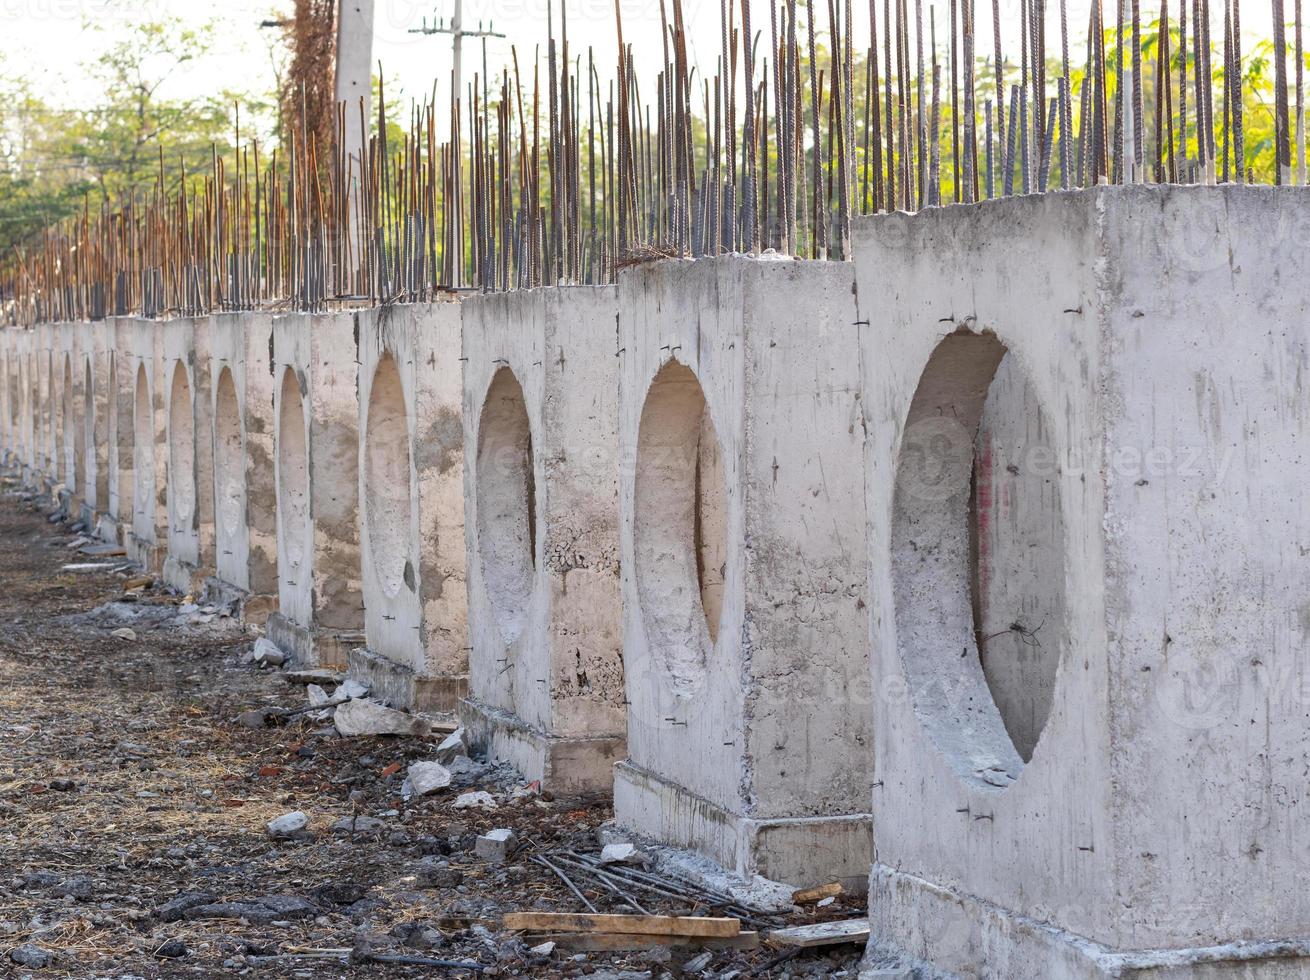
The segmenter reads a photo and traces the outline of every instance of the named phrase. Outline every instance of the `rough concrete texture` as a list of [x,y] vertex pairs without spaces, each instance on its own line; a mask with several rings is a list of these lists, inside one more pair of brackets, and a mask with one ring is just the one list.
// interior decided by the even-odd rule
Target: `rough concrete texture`
[[57,324],[38,324],[34,329],[37,387],[36,439],[38,448],[36,465],[43,483],[51,486],[56,480],[56,466],[55,431],[58,417],[57,388],[54,382],[54,360],[57,341]]
[[239,601],[244,620],[261,625],[278,606],[274,422],[273,316],[267,313],[246,312],[215,315],[210,318],[210,367],[214,453],[213,484],[217,559],[213,590]]
[[364,618],[359,549],[359,421],[354,313],[282,316],[274,320],[274,387],[279,611],[268,620],[267,637],[302,664],[345,666],[348,649],[364,643]]
[[168,537],[167,486],[167,427],[162,324],[156,321],[144,319],[130,319],[125,354],[130,363],[133,397],[133,482],[131,527],[124,537],[128,556],[149,571],[160,572],[165,557]]
[[[874,938],[959,976],[1306,976],[1305,943],[1264,944],[1307,935],[1310,895],[1303,886],[1305,823],[1298,815],[1310,768],[1304,686],[1309,570],[1299,557],[1310,541],[1310,519],[1294,489],[1306,428],[1301,379],[1310,351],[1305,293],[1310,198],[1296,188],[1139,187],[1048,195],[857,221],[855,254],[864,347],[872,669],[880,697],[874,719],[876,861],[870,900]],[[999,436],[1009,462],[986,461]],[[1031,671],[1004,665],[1028,656]]]
[[134,465],[134,439],[135,369],[130,352],[133,320],[117,317],[105,322],[105,336],[108,349],[106,412],[104,428],[106,446],[107,490],[106,519],[100,525],[101,536],[113,542],[121,539],[121,529],[130,525],[133,511]]
[[213,455],[210,396],[209,317],[185,317],[161,323],[165,376],[165,421],[167,470],[168,554],[162,571],[165,582],[182,593],[198,595],[206,578],[214,572],[215,555]]
[[464,401],[463,406],[465,531],[468,556],[470,694],[460,712],[473,738],[551,791],[610,791],[613,764],[624,756],[626,735],[619,586],[618,504],[617,360],[614,355],[617,296],[613,286],[540,289],[475,297],[463,302]]
[[81,440],[83,459],[82,505],[81,518],[91,530],[97,528],[97,520],[107,509],[108,487],[108,445],[106,435],[106,423],[109,407],[108,392],[109,352],[111,348],[111,325],[106,321],[77,324],[77,345],[80,352],[82,379],[81,424]]
[[802,885],[838,877],[862,883],[870,853],[870,708],[865,598],[864,508],[859,353],[851,266],[728,257],[698,262],[666,261],[624,270],[619,285],[620,524],[629,760],[616,768],[615,806],[618,822],[670,843],[699,850],[732,868]]
[[68,514],[79,514],[84,471],[84,441],[82,435],[82,374],[78,323],[67,322],[58,324],[54,364],[57,386],[56,400],[57,420],[55,429],[56,455],[56,480],[61,486],[60,493]]
[[360,438],[359,455],[361,558],[367,649],[351,652],[350,672],[370,682],[374,694],[401,706],[454,710],[467,690],[468,653],[463,512],[463,432],[461,418],[460,305],[450,301],[372,309],[357,315]]

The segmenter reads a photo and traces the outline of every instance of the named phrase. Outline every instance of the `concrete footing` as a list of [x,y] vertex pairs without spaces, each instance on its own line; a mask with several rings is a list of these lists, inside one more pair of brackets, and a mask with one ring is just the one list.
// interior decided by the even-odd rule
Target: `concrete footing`
[[169,527],[167,504],[167,422],[162,390],[164,373],[163,340],[161,322],[143,319],[133,319],[126,322],[127,348],[124,352],[130,366],[133,395],[133,484],[131,525],[125,536],[126,549],[129,557],[150,572],[161,573],[166,554]]
[[215,532],[214,528],[213,453],[210,418],[209,317],[179,318],[161,324],[164,372],[165,437],[166,441],[168,538],[162,579],[171,587],[184,594],[198,595],[214,569]]
[[364,610],[360,577],[359,524],[359,421],[354,313],[314,316],[291,316],[274,319],[274,420],[276,440],[277,559],[279,610],[267,620],[267,637],[300,664],[345,667],[349,650],[364,644]]
[[465,491],[465,528],[468,556],[470,692],[460,714],[474,741],[550,791],[607,793],[613,785],[613,764],[627,754],[619,599],[617,365],[613,347],[617,300],[614,287],[532,290],[471,298],[463,303]]
[[879,700],[872,749],[880,784],[872,796],[878,848],[869,901],[874,940],[951,975],[1074,977],[1302,977],[1310,975],[1310,892],[1305,891],[1301,803],[1310,762],[1304,701],[1292,693],[1306,666],[1308,566],[1288,555],[1310,541],[1310,516],[1288,484],[1303,467],[1307,428],[1296,366],[1310,356],[1305,290],[1269,290],[1267,283],[1307,283],[1310,258],[1294,232],[1310,220],[1310,199],[1299,188],[1114,187],[859,220],[854,237],[861,322],[889,342],[865,349],[872,670],[882,689],[902,694]]
[[467,691],[468,654],[463,513],[463,433],[461,420],[460,305],[454,301],[387,307],[357,314],[359,377],[359,452],[361,563],[367,649],[351,652],[350,673],[370,683],[372,692],[400,706],[452,711]]
[[215,573],[206,586],[206,599],[234,605],[245,622],[262,625],[278,607],[274,422],[273,318],[269,313],[222,313],[209,318],[209,368],[213,448],[213,488],[215,540]]
[[837,877],[856,887],[865,880],[872,844],[869,816],[871,703],[867,653],[864,542],[852,529],[864,526],[858,329],[850,265],[732,257],[700,262],[663,262],[623,271],[619,284],[619,356],[620,520],[629,761],[615,770],[615,814],[619,823],[673,844],[698,849],[735,870],[802,885]]

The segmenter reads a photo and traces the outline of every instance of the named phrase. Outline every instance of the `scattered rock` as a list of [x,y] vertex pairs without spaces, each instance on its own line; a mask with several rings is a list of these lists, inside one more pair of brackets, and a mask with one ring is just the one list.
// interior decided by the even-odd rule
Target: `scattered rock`
[[494,810],[498,808],[498,804],[491,794],[484,791],[462,793],[455,801],[452,808],[456,810],[473,809]]
[[166,941],[155,950],[153,955],[159,958],[177,959],[182,958],[187,956],[189,951],[183,941],[176,939],[171,939]]
[[192,920],[215,918],[226,919],[243,919],[253,924],[266,925],[276,921],[311,918],[318,914],[318,907],[305,899],[287,896],[267,896],[247,901],[221,902],[191,907],[184,912],[183,919]]
[[242,727],[254,730],[261,730],[267,726],[270,716],[270,709],[259,708],[247,710],[237,717],[236,723]]
[[283,666],[288,660],[288,656],[272,642],[265,637],[259,637],[253,647],[254,661],[265,666]]
[[361,816],[342,817],[332,825],[333,832],[361,835],[380,835],[387,829],[388,825],[386,821],[370,816],[359,815]]
[[531,947],[528,952],[533,955],[544,958],[550,957],[553,953],[557,944],[552,941],[547,941],[537,946]]
[[71,779],[55,779],[50,781],[48,785],[51,790],[62,792],[71,792],[76,790],[77,786],[75,781]]
[[267,835],[273,839],[286,839],[295,840],[306,839],[309,817],[303,811],[294,811],[275,818],[267,824]]
[[445,764],[449,763],[459,756],[468,756],[468,747],[464,728],[460,727],[445,737],[438,746],[436,750],[436,758],[438,762]]
[[630,842],[608,844],[602,850],[600,859],[603,864],[629,864],[643,866],[649,862],[648,856]]
[[137,634],[131,627],[122,627],[112,631],[110,635],[128,641],[133,641],[137,640]]
[[445,764],[452,776],[452,787],[459,788],[469,787],[485,778],[491,767],[466,756],[458,756]]
[[63,880],[52,888],[52,892],[57,895],[75,898],[81,900],[86,900],[92,897],[94,890],[92,879],[86,876],[74,876]]
[[463,873],[459,870],[450,866],[449,862],[441,858],[429,857],[419,861],[414,870],[414,876],[419,887],[426,888],[441,888],[446,889],[455,888],[462,884],[464,877]]
[[321,904],[332,905],[352,905],[362,899],[368,890],[368,886],[356,882],[342,881],[331,881],[319,886],[314,892],[315,897]]
[[215,897],[213,894],[205,892],[184,892],[157,909],[154,915],[164,922],[173,922],[182,919],[186,911],[195,907],[212,903]]
[[10,951],[9,956],[10,960],[18,965],[38,969],[42,969],[49,966],[53,963],[53,954],[46,950],[32,944],[23,944]]
[[344,676],[341,672],[327,668],[312,668],[314,669],[293,670],[284,672],[282,676],[285,681],[291,684],[305,686],[312,684],[325,685],[335,687],[342,683]]
[[452,779],[452,774],[446,767],[436,762],[421,761],[412,764],[408,770],[406,779],[402,787],[402,797],[407,800],[416,796],[421,797],[450,786]]
[[334,726],[343,736],[388,735],[411,735],[420,736],[428,734],[429,725],[420,718],[384,706],[376,702],[363,699],[353,699],[339,706],[335,711]]
[[475,853],[484,860],[499,863],[507,859],[517,843],[514,832],[507,828],[498,828],[490,831],[486,834],[478,837],[475,846]]
[[365,697],[369,690],[369,685],[365,682],[352,678],[348,678],[341,683],[335,693],[338,698],[349,698],[356,699]]

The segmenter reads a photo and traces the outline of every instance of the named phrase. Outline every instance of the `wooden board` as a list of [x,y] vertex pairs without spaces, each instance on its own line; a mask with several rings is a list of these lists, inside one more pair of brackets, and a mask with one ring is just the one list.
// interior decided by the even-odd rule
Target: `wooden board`
[[868,918],[859,919],[839,920],[771,931],[767,937],[770,942],[794,946],[809,947],[847,943],[866,943],[870,933]]
[[609,951],[628,951],[650,949],[658,947],[681,946],[703,949],[753,949],[760,945],[759,934],[753,931],[744,931],[732,937],[707,937],[605,933],[562,933],[535,935],[524,938],[529,945],[534,946],[549,941],[555,943],[558,948],[574,952]]
[[792,896],[793,903],[800,905],[815,903],[829,897],[835,897],[843,893],[843,887],[840,882],[834,881],[829,883],[805,889],[795,891]]
[[613,933],[651,936],[733,937],[740,932],[740,921],[734,918],[683,917],[644,915],[585,914],[532,912],[515,912],[504,915],[503,926],[508,930],[528,930],[577,933]]

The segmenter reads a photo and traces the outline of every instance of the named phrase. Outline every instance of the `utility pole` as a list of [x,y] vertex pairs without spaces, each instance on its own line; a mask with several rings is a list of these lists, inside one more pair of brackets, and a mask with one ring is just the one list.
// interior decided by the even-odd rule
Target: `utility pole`
[[[361,192],[369,122],[371,118],[371,75],[373,42],[374,0],[340,0],[338,12],[335,77],[335,99],[338,104],[344,103],[344,120],[342,156],[346,170],[342,178],[347,180],[347,241],[351,250],[350,265],[355,270],[362,268],[364,245],[360,222]],[[363,283],[352,284],[352,292],[362,292]]]
[[[503,38],[505,34],[494,32],[491,22],[485,31],[480,21],[476,30],[464,30],[462,19],[462,0],[454,0],[453,16],[449,24],[439,17],[431,26],[424,17],[419,28],[410,29],[410,33],[429,35],[448,33],[452,39],[452,87],[450,99],[453,171],[453,192],[457,204],[456,213],[459,217],[455,224],[455,228],[462,228],[462,158],[459,119],[462,89],[462,40],[466,37],[493,38]],[[464,242],[459,234],[453,243],[454,247],[453,278],[450,285],[454,287],[462,286],[464,266]]]

